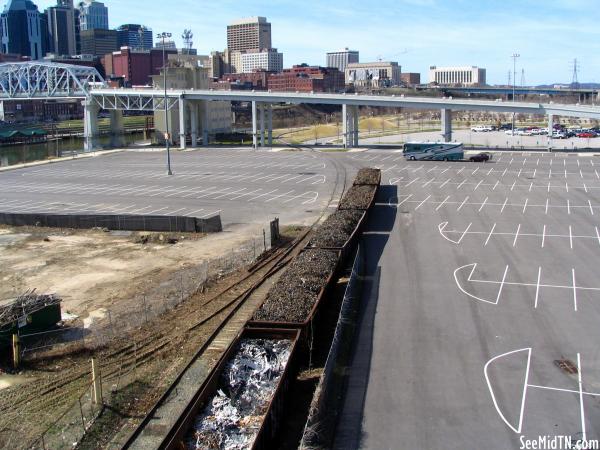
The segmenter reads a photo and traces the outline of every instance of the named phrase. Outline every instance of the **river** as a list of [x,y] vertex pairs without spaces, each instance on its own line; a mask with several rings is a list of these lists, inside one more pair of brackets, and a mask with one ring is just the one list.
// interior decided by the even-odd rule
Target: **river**
[[[65,156],[69,156],[75,153],[83,153],[83,138],[79,137],[71,137],[58,140],[36,143],[18,145],[0,146],[0,167],[2,167],[30,162],[39,161]],[[134,142],[144,140],[144,133],[137,133],[125,134],[123,138],[126,145],[130,145]],[[102,147],[110,149],[110,136],[101,136],[99,140]]]

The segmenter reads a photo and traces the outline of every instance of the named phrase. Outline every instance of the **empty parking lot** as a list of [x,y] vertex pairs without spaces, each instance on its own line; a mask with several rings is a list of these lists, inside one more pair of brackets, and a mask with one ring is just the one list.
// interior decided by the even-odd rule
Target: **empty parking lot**
[[264,221],[275,216],[280,216],[284,222],[300,222],[320,211],[330,200],[336,181],[336,170],[327,160],[310,154],[297,152],[259,153],[248,150],[219,149],[172,153],[173,176],[166,176],[166,154],[162,152],[126,152],[0,173],[0,210],[4,212],[97,213],[192,216],[202,218],[221,213],[224,225]]
[[600,281],[596,275],[600,252],[599,218],[600,161],[592,156],[540,153],[523,154],[498,153],[493,163],[431,162],[404,162],[400,154],[367,151],[352,158],[382,167],[387,185],[383,188],[365,240],[369,256],[370,290],[337,443],[338,448],[361,445],[372,448],[424,448],[520,448],[520,440],[559,435],[580,439],[600,439],[600,354],[597,349],[600,308]]

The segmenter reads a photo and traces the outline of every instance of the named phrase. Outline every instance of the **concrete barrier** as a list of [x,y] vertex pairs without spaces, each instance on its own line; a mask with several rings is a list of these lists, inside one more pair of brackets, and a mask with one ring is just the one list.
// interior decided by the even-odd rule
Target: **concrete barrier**
[[222,231],[222,227],[220,215],[201,219],[193,217],[177,216],[114,215],[81,215],[77,214],[67,215],[31,213],[0,213],[0,224],[12,226],[35,226],[55,228],[74,228],[79,229],[106,228],[111,230],[174,232],[203,232],[210,233]]

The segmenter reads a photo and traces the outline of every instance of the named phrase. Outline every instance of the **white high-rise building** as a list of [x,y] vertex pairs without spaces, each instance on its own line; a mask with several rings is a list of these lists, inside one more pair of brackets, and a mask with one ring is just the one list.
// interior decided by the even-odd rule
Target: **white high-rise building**
[[443,67],[431,66],[429,73],[429,83],[440,85],[478,86],[486,85],[486,69],[473,66],[455,66]]
[[355,63],[359,63],[359,52],[354,50],[350,50],[347,48],[336,52],[328,52],[326,55],[326,67],[338,68],[339,72],[345,72],[348,64]]
[[270,49],[266,50],[249,50],[241,54],[241,73],[250,73],[255,70],[260,69],[268,71],[279,72],[283,71],[283,54],[278,52],[277,49]]

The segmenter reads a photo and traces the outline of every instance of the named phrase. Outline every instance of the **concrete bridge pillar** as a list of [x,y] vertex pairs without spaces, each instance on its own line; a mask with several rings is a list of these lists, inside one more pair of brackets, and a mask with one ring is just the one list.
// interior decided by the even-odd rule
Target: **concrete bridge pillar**
[[120,148],[124,146],[124,133],[125,131],[123,117],[123,110],[110,110],[110,121],[111,143],[111,147]]
[[266,105],[262,102],[259,106],[260,131],[260,147],[265,147],[265,109]]
[[358,147],[359,143],[359,106],[355,106],[351,109],[353,109],[352,114],[352,122],[353,120],[352,129],[352,146],[354,147]]
[[548,151],[551,152],[553,147],[553,139],[552,135],[554,130],[554,117],[551,113],[548,116]]
[[452,142],[452,111],[449,109],[441,109],[441,127],[442,135],[444,142]]
[[82,102],[84,109],[84,151],[89,152],[93,151],[99,147],[98,115],[100,108],[92,99],[88,99]]
[[203,146],[209,146],[209,102],[210,101],[206,100],[201,103],[202,113],[202,120]]
[[252,113],[252,128],[253,144],[253,148],[256,149],[258,148],[258,135],[257,114],[257,103],[256,101],[252,101],[252,107],[251,105]]
[[348,136],[349,128],[348,111],[348,107],[345,103],[342,106],[342,125],[343,145],[344,149],[350,148],[349,147],[349,143]]
[[198,102],[190,102],[189,108],[190,108],[191,142],[191,148],[197,148],[198,132]]
[[186,139],[186,125],[187,121],[186,120],[187,116],[186,111],[188,102],[184,99],[180,97],[179,100],[179,127],[180,149],[185,150],[187,146]]
[[273,145],[273,115],[272,104],[268,104],[267,109],[268,107],[267,122],[267,131],[268,129],[267,144],[270,147],[274,146]]

